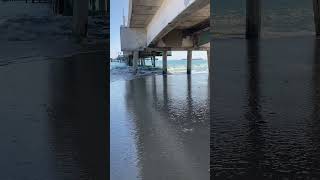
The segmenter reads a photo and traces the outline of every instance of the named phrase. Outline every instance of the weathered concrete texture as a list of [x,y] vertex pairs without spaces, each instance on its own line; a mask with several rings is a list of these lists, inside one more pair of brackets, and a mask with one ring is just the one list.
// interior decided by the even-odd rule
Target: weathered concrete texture
[[163,74],[167,74],[167,51],[163,51],[163,61],[162,59],[163,63]]
[[[173,1],[165,0],[159,9],[150,22],[147,27],[147,43],[149,44],[161,38],[169,32],[171,31],[179,25],[192,16],[195,16],[195,12],[202,12],[201,9],[208,8],[209,0],[200,0],[178,1]],[[206,18],[209,18],[210,14],[208,10],[206,15],[202,20],[202,18],[195,20],[197,21],[192,21],[189,19],[190,27],[199,23]],[[183,27],[186,28],[186,26]],[[204,16],[199,16],[202,17]]]
[[134,73],[137,73],[137,69],[139,57],[139,52],[138,51],[134,51],[133,54],[133,63]]
[[129,4],[128,21],[128,26],[134,28],[144,28],[148,25],[150,21],[153,17],[157,11],[164,0],[129,0]]
[[[197,0],[181,1],[159,0],[131,0],[129,3],[129,7],[128,28],[139,28],[139,31],[146,33],[142,38],[140,33],[135,37],[128,35],[121,34],[122,43],[127,44],[130,42],[140,38],[144,40],[146,37],[146,44],[143,48],[151,47],[155,48],[159,47],[172,48],[197,48],[199,45],[195,40],[204,28],[209,28],[209,25],[205,26],[198,26],[202,23],[208,21],[210,13],[210,5],[209,0]],[[128,32],[128,34],[135,35],[129,32]]]
[[127,51],[142,50],[146,47],[147,44],[146,33],[145,29],[141,28],[130,28],[122,26],[121,26],[120,30],[121,42],[121,48],[123,51]]

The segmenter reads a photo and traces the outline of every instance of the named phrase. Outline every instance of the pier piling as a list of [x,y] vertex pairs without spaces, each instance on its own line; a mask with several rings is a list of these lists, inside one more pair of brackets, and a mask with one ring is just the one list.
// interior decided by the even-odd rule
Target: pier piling
[[247,0],[246,3],[246,38],[258,38],[260,37],[261,23],[261,4],[260,0]]
[[137,65],[139,58],[139,52],[138,51],[134,51],[133,54],[133,65],[134,73],[137,73]]
[[191,63],[192,59],[192,50],[188,50],[187,53],[187,74],[191,74],[191,67],[192,61]]
[[167,50],[163,51],[163,74],[167,74],[167,51],[165,51]]
[[210,60],[211,62],[210,57],[210,50],[211,49],[207,50],[207,59],[208,67],[208,71],[209,73],[211,68],[210,67]]
[[314,14],[314,18],[315,28],[316,36],[319,36],[320,34],[320,0],[313,0],[313,6]]
[[152,56],[152,62],[154,68],[155,66],[155,56]]

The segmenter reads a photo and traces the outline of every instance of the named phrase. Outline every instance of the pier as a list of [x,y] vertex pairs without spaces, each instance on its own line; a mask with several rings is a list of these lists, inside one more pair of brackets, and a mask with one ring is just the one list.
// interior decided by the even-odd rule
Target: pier
[[120,27],[121,39],[121,49],[128,58],[137,73],[137,64],[140,58],[151,57],[153,60],[155,54],[161,55],[163,58],[163,74],[167,74],[167,56],[170,51],[187,51],[187,73],[191,73],[191,68],[192,52],[197,50],[206,51],[209,58],[210,50],[210,1],[208,0],[171,1],[167,0],[129,0],[129,4],[128,21],[124,25]]
[[[2,121],[0,129],[2,133],[1,140],[5,145],[0,149],[1,168],[0,179],[44,179],[48,180],[67,179],[108,179],[107,171],[108,145],[108,124],[106,120],[108,116],[107,100],[107,65],[106,61],[108,45],[107,33],[102,29],[108,29],[109,24],[103,24],[104,17],[98,16],[81,19],[82,24],[87,24],[85,37],[80,37],[81,42],[73,40],[73,33],[78,32],[76,26],[71,26],[79,16],[86,17],[87,13],[78,10],[77,17],[55,16],[48,0],[35,3],[20,1],[0,1],[0,50],[0,79],[1,83],[0,94],[0,117]],[[89,5],[82,0],[77,0],[83,10]]]
[[[247,39],[254,38],[258,38],[260,37],[261,27],[261,0],[246,0],[246,35]],[[313,10],[314,18],[315,32],[316,36],[320,36],[320,1],[318,0],[313,0]]]
[[[297,1],[271,1],[247,0],[240,3],[229,4],[217,2],[213,12],[218,16],[211,16],[211,21],[216,20],[212,32],[216,33],[212,49],[216,67],[210,75],[210,83],[211,87],[210,96],[211,137],[214,141],[210,141],[211,153],[211,178],[216,179],[289,179],[293,177],[298,177],[302,179],[311,179],[319,176],[317,163],[319,159],[319,140],[318,135],[319,124],[316,124],[319,114],[317,101],[320,97],[317,85],[319,74],[319,49],[318,45],[319,27],[319,5],[318,1],[301,2]],[[230,17],[234,17],[233,25],[226,19]],[[219,35],[224,37],[217,41]]]
[[[92,1],[86,0],[79,0],[75,1],[69,0],[52,0],[50,1],[53,12],[58,15],[71,16],[73,17],[72,26],[72,30],[74,35],[79,37],[83,37],[87,36],[88,24],[88,16],[93,15],[107,16],[107,11],[109,4],[108,0],[96,0]],[[105,18],[105,20],[109,19],[110,18]]]

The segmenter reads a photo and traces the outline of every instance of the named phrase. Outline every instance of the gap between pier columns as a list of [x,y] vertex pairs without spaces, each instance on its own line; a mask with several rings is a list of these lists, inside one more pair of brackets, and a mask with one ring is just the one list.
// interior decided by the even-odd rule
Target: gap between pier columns
[[192,50],[188,50],[187,53],[187,74],[191,74],[192,66],[191,67],[192,63]]

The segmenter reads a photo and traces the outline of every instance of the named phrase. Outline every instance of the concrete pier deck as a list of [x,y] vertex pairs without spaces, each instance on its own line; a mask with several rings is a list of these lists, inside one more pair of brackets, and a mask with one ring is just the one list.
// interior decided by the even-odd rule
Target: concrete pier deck
[[163,74],[167,74],[167,59],[168,51],[188,51],[188,68],[187,73],[191,72],[191,66],[192,55],[191,51],[195,50],[210,51],[210,40],[209,36],[210,24],[210,0],[171,1],[169,0],[129,0],[129,10],[127,23],[120,27],[121,37],[121,49],[126,57],[131,61],[135,70],[137,62],[140,58],[153,57],[157,54],[163,57]]

